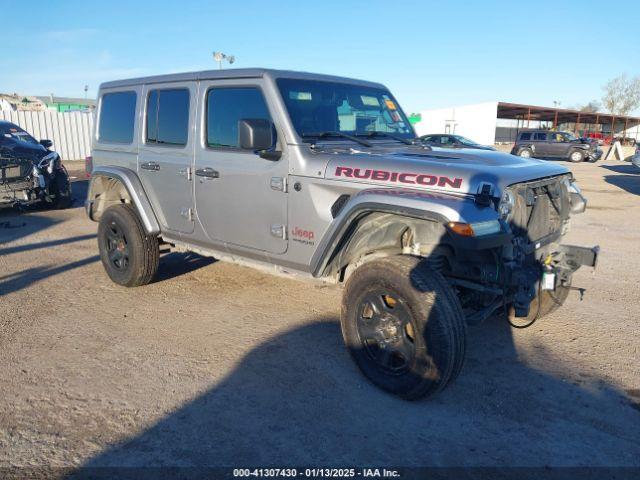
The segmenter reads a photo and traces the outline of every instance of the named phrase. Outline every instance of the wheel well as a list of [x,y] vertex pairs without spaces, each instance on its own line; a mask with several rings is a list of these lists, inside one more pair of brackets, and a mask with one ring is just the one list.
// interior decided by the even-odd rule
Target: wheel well
[[448,233],[442,223],[430,220],[407,217],[393,213],[371,212],[355,220],[337,246],[328,263],[325,273],[330,276],[337,276],[340,281],[344,281],[359,266],[371,260],[392,255],[407,254],[426,258],[433,262],[439,269],[444,267],[443,262],[449,262],[454,253],[448,238]]
[[99,221],[102,215],[106,209],[113,205],[120,204],[131,204],[132,202],[130,194],[124,184],[118,179],[111,177],[99,175],[92,179],[88,196],[88,201],[92,202],[92,206],[91,211],[93,220]]

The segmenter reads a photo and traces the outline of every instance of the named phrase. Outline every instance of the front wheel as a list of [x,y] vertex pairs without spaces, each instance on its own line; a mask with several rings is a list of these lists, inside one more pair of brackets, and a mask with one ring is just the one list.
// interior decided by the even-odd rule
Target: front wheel
[[426,266],[419,258],[401,255],[368,262],[358,268],[347,281],[343,297],[341,312],[341,324],[344,340],[355,362],[369,380],[380,388],[407,399],[415,399],[434,394],[441,390],[459,374],[464,362],[466,347],[466,326],[461,306],[455,294],[444,278],[437,272]]
[[571,152],[569,156],[569,160],[574,163],[579,163],[583,161],[585,157],[584,153],[579,150],[575,150]]
[[61,169],[56,172],[55,176],[52,180],[49,188],[53,198],[52,208],[63,209],[69,208],[72,204],[72,194],[70,181],[66,170]]
[[143,285],[150,283],[158,269],[159,263],[159,245],[158,238],[147,234],[136,211],[129,205],[122,204],[109,207],[103,214],[99,223],[97,236],[101,261],[107,273],[113,282],[124,286],[131,287]]

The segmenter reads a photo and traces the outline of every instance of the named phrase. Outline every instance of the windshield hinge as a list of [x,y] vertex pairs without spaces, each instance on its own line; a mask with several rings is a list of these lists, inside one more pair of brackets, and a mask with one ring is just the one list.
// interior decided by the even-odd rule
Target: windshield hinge
[[476,204],[483,207],[487,207],[491,206],[492,200],[492,185],[484,183],[486,184],[483,184],[479,193],[474,200]]

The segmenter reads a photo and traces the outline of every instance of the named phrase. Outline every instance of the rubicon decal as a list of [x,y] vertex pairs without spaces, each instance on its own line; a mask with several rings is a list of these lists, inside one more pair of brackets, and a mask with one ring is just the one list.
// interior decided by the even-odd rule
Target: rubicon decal
[[337,166],[334,176],[359,179],[365,179],[377,181],[417,185],[445,187],[458,189],[461,188],[463,179],[457,177],[453,178],[445,176],[441,176],[426,174],[422,174],[407,172],[392,172],[384,170],[365,169]]

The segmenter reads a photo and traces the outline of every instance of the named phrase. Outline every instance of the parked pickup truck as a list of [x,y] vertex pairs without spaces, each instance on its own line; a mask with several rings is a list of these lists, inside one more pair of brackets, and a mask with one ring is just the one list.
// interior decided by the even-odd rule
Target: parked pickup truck
[[497,314],[518,326],[529,325],[561,306],[572,287],[572,275],[581,265],[596,265],[597,249],[561,244],[573,213],[581,213],[587,204],[569,171],[563,166],[492,151],[433,149],[421,143],[393,95],[381,84],[332,76],[260,69],[229,70],[166,75],[105,83],[100,87],[91,176],[86,208],[89,217],[98,223],[99,254],[108,276],[116,283],[130,288],[151,282],[159,266],[159,244],[253,266],[284,275],[312,278],[344,285],[340,322],[344,339],[357,365],[375,385],[409,400],[439,392],[459,374],[465,359],[467,328]]

